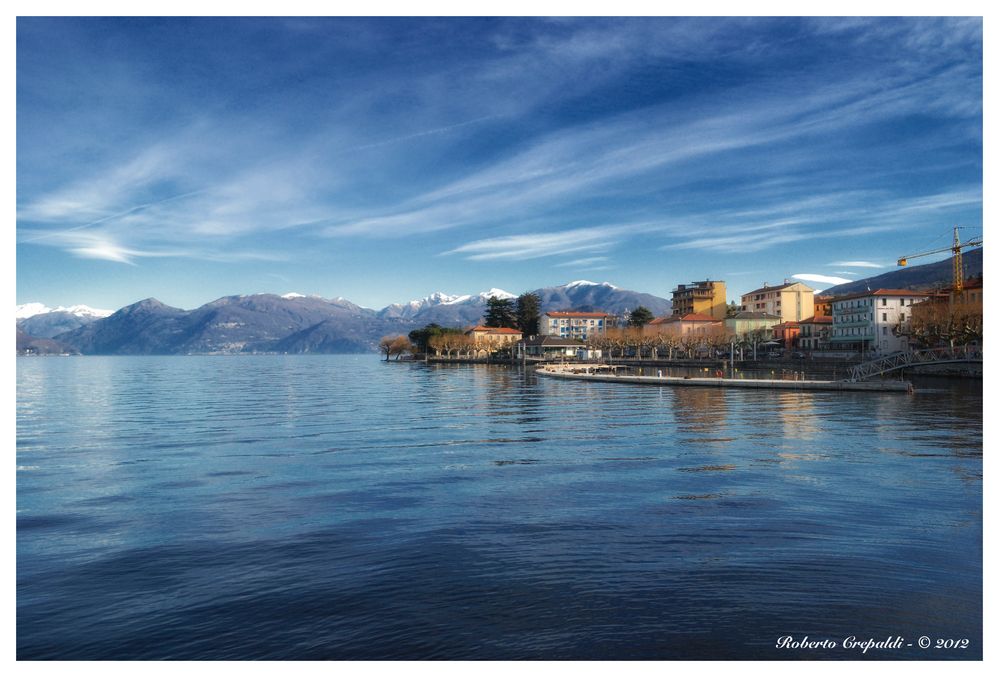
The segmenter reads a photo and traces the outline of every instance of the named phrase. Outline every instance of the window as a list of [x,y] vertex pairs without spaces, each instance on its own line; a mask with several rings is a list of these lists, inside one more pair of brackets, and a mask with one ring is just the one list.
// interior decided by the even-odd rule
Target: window
[[882,327],[882,333],[883,335],[887,335],[887,332],[888,328],[886,327]]
[[900,299],[900,305],[903,306],[905,305],[905,299],[903,298],[904,299]]
[[887,304],[887,298],[882,298],[882,306],[886,306]]
[[883,322],[887,322],[887,313],[882,313],[882,320]]
[[905,320],[905,315],[904,313],[900,313],[899,317],[899,321],[902,322],[906,321]]

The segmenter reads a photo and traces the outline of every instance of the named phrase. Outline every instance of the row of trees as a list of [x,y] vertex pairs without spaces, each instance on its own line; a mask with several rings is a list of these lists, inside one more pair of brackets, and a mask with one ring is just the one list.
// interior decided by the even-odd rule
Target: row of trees
[[914,307],[908,331],[904,332],[899,328],[895,331],[908,335],[911,341],[922,347],[934,347],[945,345],[952,347],[983,341],[983,313],[981,304],[942,301],[940,302],[925,302]]
[[668,333],[646,333],[639,327],[630,327],[623,329],[609,329],[602,335],[595,336],[589,340],[590,344],[604,351],[608,358],[624,357],[633,353],[636,358],[643,359],[647,354],[650,359],[693,358],[705,353],[712,355],[719,350],[731,350],[733,345],[740,359],[744,359],[747,350],[751,350],[753,359],[757,358],[757,350],[763,344],[773,339],[771,329],[762,328],[740,335],[736,335],[721,328],[710,330],[703,333],[680,335]]

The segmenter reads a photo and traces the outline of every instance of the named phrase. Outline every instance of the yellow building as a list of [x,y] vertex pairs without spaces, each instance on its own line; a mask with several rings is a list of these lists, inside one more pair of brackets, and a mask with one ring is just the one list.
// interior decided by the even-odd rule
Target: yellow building
[[726,298],[726,290],[724,281],[716,281],[706,280],[679,285],[672,292],[672,315],[681,317],[692,314],[708,316],[718,320],[724,320],[726,316],[727,305]]
[[785,280],[784,284],[775,286],[769,286],[764,282],[764,286],[741,296],[742,311],[759,312],[780,316],[782,322],[797,322],[815,315],[814,294],[813,289],[799,282],[789,282]]
[[476,348],[484,349],[496,349],[513,344],[521,340],[523,335],[520,330],[504,327],[498,328],[479,325],[471,328],[464,333],[471,338]]

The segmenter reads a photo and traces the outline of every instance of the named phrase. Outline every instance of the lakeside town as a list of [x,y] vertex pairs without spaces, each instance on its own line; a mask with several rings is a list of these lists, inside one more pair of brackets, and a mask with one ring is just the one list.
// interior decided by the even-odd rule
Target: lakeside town
[[658,317],[642,306],[623,316],[597,310],[562,309],[540,312],[540,299],[530,292],[515,299],[489,298],[482,323],[469,327],[448,327],[432,324],[404,335],[383,337],[379,345],[386,360],[403,358],[454,361],[602,361],[618,359],[663,361],[727,359],[733,362],[751,360],[820,360],[854,362],[925,349],[968,347],[980,352],[983,329],[983,279],[958,279],[948,288],[928,290],[878,288],[840,296],[823,295],[802,282],[789,280],[773,285],[767,283],[740,296],[740,303],[727,301],[725,281],[709,279],[679,284],[672,291],[672,314]]

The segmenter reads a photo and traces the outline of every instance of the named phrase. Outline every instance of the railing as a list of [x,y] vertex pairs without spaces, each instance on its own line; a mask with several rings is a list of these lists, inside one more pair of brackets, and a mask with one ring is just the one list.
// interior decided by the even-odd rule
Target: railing
[[858,381],[893,371],[917,365],[937,363],[960,362],[982,362],[982,351],[980,347],[974,346],[958,346],[896,353],[854,366],[851,370],[849,381]]

